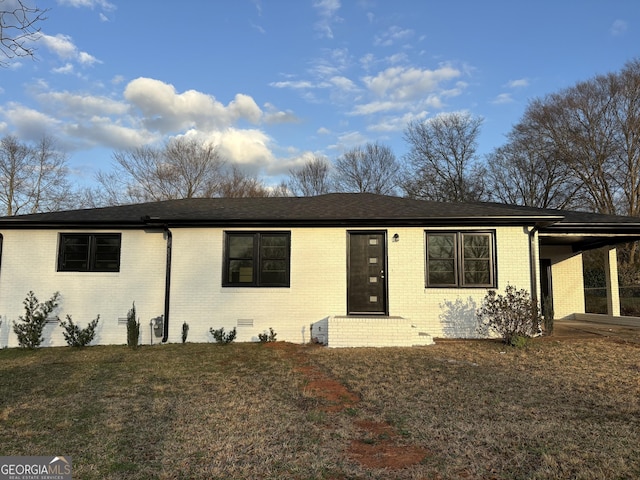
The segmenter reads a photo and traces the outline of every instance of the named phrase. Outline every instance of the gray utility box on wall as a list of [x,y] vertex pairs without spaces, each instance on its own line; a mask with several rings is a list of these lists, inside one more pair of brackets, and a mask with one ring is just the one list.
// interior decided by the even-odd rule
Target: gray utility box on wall
[[161,316],[153,318],[152,321],[153,329],[155,337],[159,338],[163,337],[164,331],[164,319],[162,314]]

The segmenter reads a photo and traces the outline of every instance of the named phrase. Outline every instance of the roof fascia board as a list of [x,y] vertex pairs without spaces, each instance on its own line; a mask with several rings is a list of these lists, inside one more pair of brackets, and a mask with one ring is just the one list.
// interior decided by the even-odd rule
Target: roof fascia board
[[455,226],[524,226],[535,225],[544,227],[561,220],[563,217],[539,216],[483,216],[479,217],[454,217],[432,218],[425,217],[407,218],[374,218],[334,219],[293,219],[281,218],[259,219],[174,219],[154,217],[143,217],[137,221],[86,221],[47,221],[8,219],[0,221],[0,229],[137,229],[153,227],[161,228],[168,227],[309,227],[352,227],[391,226],[395,227],[408,226],[422,227]]
[[454,217],[432,218],[423,217],[409,218],[377,218],[325,219],[288,219],[284,218],[258,219],[229,219],[211,220],[189,219],[162,219],[158,218],[149,220],[147,224],[160,225],[166,225],[177,227],[192,226],[190,227],[205,226],[221,227],[234,226],[286,226],[295,227],[370,226],[458,226],[515,226],[543,224],[547,225],[554,221],[558,221],[563,217],[555,217],[550,221],[549,217],[526,217],[492,216],[490,217]]
[[552,236],[567,235],[581,235],[579,234],[594,236],[600,234],[607,236],[616,235],[640,234],[640,223],[609,223],[605,224],[557,224],[541,229],[540,234]]
[[124,223],[116,222],[112,223],[98,222],[30,222],[26,223],[0,223],[0,230],[31,230],[38,229],[49,230],[53,229],[104,230],[125,230],[149,228],[149,225],[142,223]]

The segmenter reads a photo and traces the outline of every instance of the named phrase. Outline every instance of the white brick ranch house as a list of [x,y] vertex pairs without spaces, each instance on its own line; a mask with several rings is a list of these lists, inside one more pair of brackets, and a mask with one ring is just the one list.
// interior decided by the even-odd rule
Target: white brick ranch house
[[[237,329],[237,341],[257,341],[257,336],[272,327],[280,340],[302,343],[316,339],[334,347],[430,344],[433,337],[476,337],[475,311],[490,288],[502,291],[508,284],[528,290],[537,299],[551,297],[556,319],[584,312],[582,251],[608,245],[608,292],[610,315],[619,315],[615,244],[640,239],[640,219],[483,203],[440,203],[368,194],[331,194],[314,197],[188,199],[0,218],[0,348],[18,346],[12,323],[24,312],[22,302],[30,290],[42,301],[60,291],[60,305],[56,314],[62,319],[68,314],[82,327],[99,314],[100,318],[95,344],[126,344],[126,316],[134,301],[141,326],[141,344],[180,342],[183,322],[188,323],[190,342],[212,342],[209,328]],[[53,320],[45,329],[43,346],[65,345],[61,327]],[[158,329],[151,322],[158,317]]]

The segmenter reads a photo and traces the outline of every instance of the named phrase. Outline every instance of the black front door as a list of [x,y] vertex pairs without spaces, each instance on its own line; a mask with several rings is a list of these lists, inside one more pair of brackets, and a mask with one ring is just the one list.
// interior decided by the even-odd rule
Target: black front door
[[366,314],[387,315],[386,232],[349,232],[348,265],[348,290],[347,294],[348,302],[348,314]]

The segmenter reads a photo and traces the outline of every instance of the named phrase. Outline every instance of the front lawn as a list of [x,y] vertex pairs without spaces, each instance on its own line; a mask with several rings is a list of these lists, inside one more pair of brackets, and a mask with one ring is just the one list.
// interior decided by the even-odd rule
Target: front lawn
[[68,455],[73,459],[74,479],[387,479],[391,478],[576,479],[640,479],[640,345],[604,339],[560,340],[538,340],[522,351],[491,341],[443,341],[429,347],[370,349],[334,349],[286,344],[175,344],[131,349],[123,346],[0,351],[0,455]]

